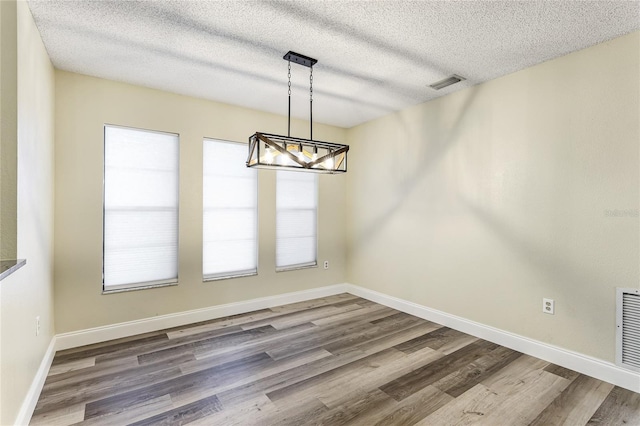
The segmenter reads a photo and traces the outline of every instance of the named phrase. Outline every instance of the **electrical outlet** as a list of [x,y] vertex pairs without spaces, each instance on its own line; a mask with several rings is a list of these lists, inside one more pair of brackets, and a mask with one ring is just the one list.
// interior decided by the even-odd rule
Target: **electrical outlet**
[[329,267],[329,261],[325,260],[324,263],[324,269],[328,269]]
[[549,314],[553,315],[555,311],[555,301],[552,299],[547,298],[543,298],[543,312]]
[[36,316],[36,336],[39,336],[40,332],[40,316]]

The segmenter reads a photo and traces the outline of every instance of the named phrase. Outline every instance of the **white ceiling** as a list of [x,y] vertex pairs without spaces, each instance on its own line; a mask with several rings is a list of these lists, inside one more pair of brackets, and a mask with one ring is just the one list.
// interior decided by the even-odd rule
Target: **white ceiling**
[[[53,64],[56,68],[282,114],[287,114],[287,64],[281,57],[290,50],[319,59],[314,71],[314,121],[347,127],[447,94],[616,37],[640,29],[640,1],[249,1],[96,1],[28,0],[31,10]],[[292,64],[292,115],[308,119],[309,68]],[[426,86],[453,73],[466,77],[466,81],[438,92]]]

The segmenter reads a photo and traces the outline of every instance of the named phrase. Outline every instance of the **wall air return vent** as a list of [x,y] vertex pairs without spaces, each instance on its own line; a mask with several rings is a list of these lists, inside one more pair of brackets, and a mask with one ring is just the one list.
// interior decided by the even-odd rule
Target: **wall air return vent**
[[616,363],[621,367],[635,371],[640,372],[640,290],[629,288],[617,288],[616,319],[617,326],[616,333]]
[[462,77],[454,74],[444,79],[434,83],[428,86],[435,90],[439,90],[449,86],[465,80],[466,79]]

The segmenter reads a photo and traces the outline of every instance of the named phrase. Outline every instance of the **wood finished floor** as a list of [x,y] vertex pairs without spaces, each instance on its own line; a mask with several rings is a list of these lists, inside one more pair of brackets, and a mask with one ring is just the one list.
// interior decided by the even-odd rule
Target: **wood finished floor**
[[64,351],[57,352],[30,424],[35,425],[301,425],[305,424],[412,425],[640,425],[640,395],[512,350],[348,294],[337,295]]

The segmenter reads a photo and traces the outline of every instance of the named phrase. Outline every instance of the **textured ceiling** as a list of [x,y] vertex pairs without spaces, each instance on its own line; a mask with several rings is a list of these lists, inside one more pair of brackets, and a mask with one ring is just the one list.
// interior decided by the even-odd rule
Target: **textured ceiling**
[[[477,84],[639,29],[640,25],[640,2],[633,1],[227,1],[61,1],[29,0],[30,8],[55,68],[283,114],[287,113],[287,64],[281,57],[290,50],[319,59],[314,71],[314,121],[347,127]],[[292,115],[308,119],[309,68],[292,64]],[[428,85],[453,73],[466,77],[466,81],[439,91],[432,90]]]

